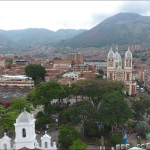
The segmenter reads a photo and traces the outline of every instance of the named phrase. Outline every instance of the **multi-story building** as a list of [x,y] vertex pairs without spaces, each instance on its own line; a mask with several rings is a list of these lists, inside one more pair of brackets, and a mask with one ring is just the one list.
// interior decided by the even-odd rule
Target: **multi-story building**
[[67,53],[67,58],[68,60],[76,62],[76,61],[82,64],[84,63],[84,58],[83,54],[79,53],[69,53],[68,55]]
[[127,91],[129,95],[135,95],[136,93],[136,83],[134,79],[132,77],[132,54],[130,50],[129,51],[129,47],[128,50],[125,54],[124,65],[122,64],[122,60],[121,56],[118,52],[118,47],[116,47],[116,51],[115,54],[112,50],[112,47],[108,54],[107,61],[107,78],[112,80],[123,81],[125,84],[128,90]]
[[73,72],[80,72],[82,74],[85,72],[83,71],[88,71],[88,65],[81,64],[79,65],[74,65],[73,68]]
[[33,88],[34,86],[34,82],[31,77],[28,77],[24,75],[11,76],[9,75],[1,75],[0,78],[0,86],[2,87],[9,86],[10,87],[17,86],[22,88],[25,87]]
[[102,61],[87,61],[83,63],[86,65],[91,65],[96,66],[96,67],[97,72],[99,69],[107,67],[107,61],[103,60],[104,61],[100,60]]

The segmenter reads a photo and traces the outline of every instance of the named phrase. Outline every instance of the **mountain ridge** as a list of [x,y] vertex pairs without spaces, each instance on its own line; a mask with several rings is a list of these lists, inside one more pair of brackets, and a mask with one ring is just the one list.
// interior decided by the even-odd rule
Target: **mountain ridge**
[[43,45],[45,44],[49,44],[53,42],[59,41],[59,40],[72,38],[72,37],[77,35],[87,30],[83,29],[78,29],[80,30],[72,29],[60,29],[56,31],[54,31],[42,28],[26,28],[28,29],[10,30],[1,30],[0,28],[0,39],[2,39],[0,43],[1,49],[2,50],[7,51],[13,49],[13,50],[21,48],[21,49],[24,48],[35,46]]
[[135,44],[150,43],[150,17],[148,16],[142,16],[138,14],[132,13],[119,13],[115,15],[107,18],[97,25],[91,29],[84,32],[74,37],[69,41],[65,43],[61,43],[62,47],[64,45],[68,45],[72,47],[73,48],[94,47],[98,47],[109,46],[114,44],[121,45]]

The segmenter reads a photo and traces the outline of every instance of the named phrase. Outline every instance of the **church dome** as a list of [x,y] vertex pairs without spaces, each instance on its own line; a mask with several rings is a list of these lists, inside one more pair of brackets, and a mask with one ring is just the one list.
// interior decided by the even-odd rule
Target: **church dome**
[[121,58],[120,54],[117,52],[115,52],[114,56],[116,61],[119,61]]
[[108,54],[108,58],[113,57],[114,59],[114,52],[112,50],[112,46]]
[[129,51],[129,47],[128,50],[125,54],[125,58],[132,58],[132,54],[130,50]]
[[27,112],[26,112],[25,108],[24,111],[19,115],[17,119],[17,123],[27,123],[31,122],[34,118],[33,119],[33,115]]

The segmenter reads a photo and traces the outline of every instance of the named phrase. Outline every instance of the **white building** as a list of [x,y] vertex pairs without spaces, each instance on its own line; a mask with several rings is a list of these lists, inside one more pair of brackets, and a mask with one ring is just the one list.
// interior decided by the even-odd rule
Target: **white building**
[[33,114],[27,113],[25,109],[24,112],[21,113],[16,120],[16,123],[14,124],[15,128],[15,132],[16,136],[14,141],[15,143],[12,147],[11,143],[11,139],[5,134],[3,138],[1,139],[0,140],[0,150],[18,150],[24,147],[31,149],[39,148],[39,149],[44,150],[57,150],[55,141],[54,143],[53,141],[53,146],[51,146],[51,138],[45,131],[45,135],[42,137],[41,138],[41,148],[39,145],[39,144],[36,139],[35,128],[35,123],[36,119],[34,119]]
[[132,65],[132,54],[130,50],[129,51],[129,47],[127,52],[126,50],[124,61],[124,65],[121,57],[121,56],[118,52],[118,47],[116,47],[116,51],[115,54],[112,50],[112,47],[108,54],[107,61],[107,78],[111,80],[116,80],[124,82],[128,90],[128,94],[131,95],[135,95],[136,93],[136,83],[132,76],[132,70],[133,72]]
[[34,86],[34,82],[31,77],[28,77],[24,75],[18,75],[14,76],[8,75],[1,75],[0,78],[0,86],[7,86],[5,85],[12,87],[13,86],[17,86],[22,88],[25,87],[33,88]]
[[66,73],[62,76],[64,77],[68,77],[74,80],[76,80],[80,77],[80,73],[78,72],[68,72],[70,73]]

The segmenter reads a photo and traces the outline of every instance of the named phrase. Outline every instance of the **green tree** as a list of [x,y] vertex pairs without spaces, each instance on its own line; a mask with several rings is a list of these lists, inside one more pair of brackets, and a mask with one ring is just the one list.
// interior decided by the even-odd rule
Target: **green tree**
[[36,85],[38,85],[41,81],[39,76],[36,76],[34,83]]
[[103,78],[104,73],[103,70],[99,69],[98,71],[99,75],[98,75],[94,78]]
[[120,82],[115,82],[110,80],[100,79],[88,79],[86,80],[77,81],[72,85],[71,90],[72,94],[76,96],[79,95],[81,95],[83,97],[89,98],[89,100],[91,100],[94,105],[94,108],[97,110],[102,99],[104,94],[110,91],[111,92],[113,90],[120,90],[121,93],[124,89],[125,91],[125,87],[124,83]]
[[122,144],[122,139],[117,133],[113,135],[112,135],[110,139],[111,142],[116,145],[117,144]]
[[66,97],[68,92],[67,90],[68,90],[67,86],[59,84],[60,83],[53,82],[49,82],[47,83],[42,83],[38,85],[37,86],[34,90],[27,94],[29,95],[26,96],[30,97],[32,102],[33,102],[33,106],[35,107],[39,105],[43,105],[44,107],[44,113],[50,116],[52,115],[54,108],[51,104],[51,101],[54,99],[59,99],[59,100]]
[[14,125],[13,124],[15,123],[16,119],[17,118],[19,114],[16,110],[10,111],[9,112],[7,108],[7,110],[3,110],[3,106],[0,106],[0,125],[1,123],[0,128],[0,132],[7,132],[9,130],[10,131],[14,131]]
[[81,135],[81,133],[77,132],[74,128],[67,125],[62,125],[59,127],[60,129],[58,137],[58,143],[60,143],[62,147],[66,148],[66,149],[70,148],[68,147],[71,146],[75,140],[77,140]]
[[113,91],[110,93],[105,94],[102,101],[101,100],[101,104],[98,111],[100,119],[101,122],[106,125],[109,124],[111,127],[112,125],[112,130],[113,132],[113,127],[114,123],[126,123],[126,121],[128,121],[132,116],[132,112],[130,108],[128,107],[127,103],[124,99],[124,95],[118,91]]
[[93,137],[98,137],[99,139],[100,135],[99,130],[98,123],[97,123],[92,120],[91,120],[89,121],[88,121],[85,123],[84,132],[86,136],[92,137],[95,136]]
[[63,60],[59,57],[54,57],[53,61],[54,60]]
[[8,66],[8,69],[12,68],[11,67],[12,62],[13,64],[13,59],[9,58],[7,58],[6,57],[5,62]]
[[82,143],[80,139],[78,139],[74,141],[73,144],[74,145],[69,146],[69,150],[86,150],[87,149],[87,145],[84,143]]
[[148,109],[146,108],[150,106],[145,106],[146,102],[145,104],[145,96],[141,94],[139,94],[139,97],[137,97],[130,99],[131,104],[132,106],[131,107],[135,116],[135,117],[137,120],[137,122],[139,122],[139,118],[140,119],[143,114],[144,116],[145,110]]
[[97,119],[96,116],[97,116],[93,106],[91,102],[88,100],[82,100],[80,101],[79,101],[75,103],[74,104],[72,108],[70,108],[69,112],[72,125],[76,125],[81,124],[82,128],[82,135],[84,138],[84,130],[85,124],[88,120],[92,120]]
[[30,77],[32,77],[32,78],[35,82],[36,78],[37,77],[41,77],[44,81],[44,79],[46,72],[44,67],[40,65],[32,64],[31,64],[25,67],[25,74]]
[[141,134],[149,133],[150,131],[150,127],[148,123],[144,121],[140,121],[142,122],[137,123],[135,127],[135,131],[138,133],[143,133]]
[[0,124],[1,124],[0,128],[0,132],[3,132],[3,126],[2,126],[4,114],[3,106],[0,106]]
[[19,115],[24,109],[25,107],[26,109],[26,111],[31,112],[29,111],[33,110],[30,106],[29,102],[24,98],[14,98],[11,102],[11,106],[8,108],[7,109],[8,112],[14,111],[14,110],[18,112]]
[[6,133],[9,129],[9,131],[14,131],[15,129],[14,125],[13,125],[16,121],[16,120],[19,115],[19,114],[16,110],[12,110],[12,111],[7,110],[4,112],[4,116],[2,124],[3,128],[3,129]]
[[41,111],[39,111],[36,116],[37,122],[39,123],[46,124],[50,124],[48,123],[52,122],[52,116],[48,115]]

